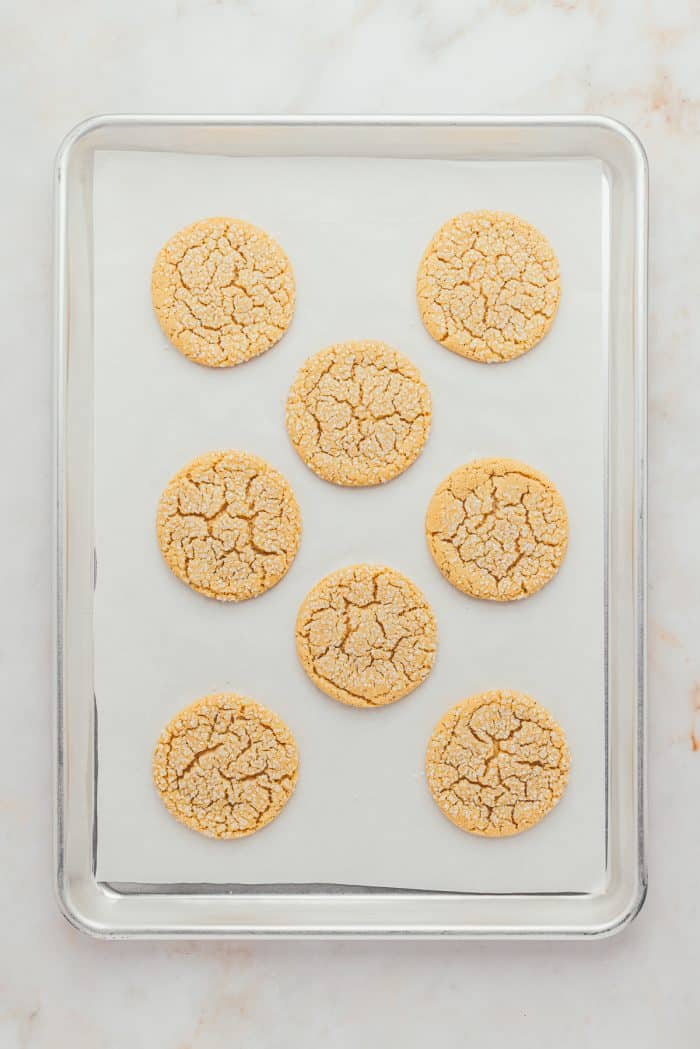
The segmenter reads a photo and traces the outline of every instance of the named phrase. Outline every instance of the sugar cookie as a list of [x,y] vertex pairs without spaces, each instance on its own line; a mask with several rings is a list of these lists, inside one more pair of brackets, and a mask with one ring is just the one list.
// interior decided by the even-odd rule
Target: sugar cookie
[[277,715],[257,703],[234,694],[213,694],[200,699],[180,712],[163,730],[156,747],[153,762],[153,780],[165,806],[175,818],[190,828],[210,837],[228,839],[250,835],[272,821],[287,803],[295,787],[298,771],[298,750],[292,733]]
[[570,757],[563,731],[543,707],[526,695],[510,691],[489,691],[472,697],[450,709],[435,727],[427,748],[426,771],[429,788],[440,810],[461,829],[477,835],[498,837],[516,834],[535,825],[557,804],[566,786],[570,765]]
[[426,533],[429,549],[440,571],[454,586],[473,597],[502,601],[516,600],[534,593],[552,579],[564,558],[568,541],[568,519],[565,505],[556,487],[547,477],[523,463],[507,459],[484,459],[470,462],[454,470],[437,488],[429,504],[426,519]]
[[419,372],[408,358],[380,341],[354,341],[330,346],[308,359],[299,372],[288,397],[286,419],[289,436],[298,454],[317,475],[336,484],[350,486],[376,485],[396,477],[410,466],[421,452],[429,433],[431,421],[431,400],[430,393]]
[[290,324],[294,310],[295,284],[290,262],[283,250],[269,234],[249,223],[234,218],[211,218],[196,222],[172,236],[159,252],[153,268],[151,285],[153,306],[162,330],[175,347],[196,363],[212,367],[230,367],[259,355],[277,343]]
[[325,577],[313,588],[302,603],[296,622],[296,640],[298,656],[306,672],[317,687],[336,700],[357,707],[376,707],[392,703],[406,695],[423,682],[432,669],[436,648],[436,622],[431,608],[423,594],[409,579],[392,569],[381,565],[358,564],[337,571]]
[[171,479],[161,497],[156,516],[157,536],[165,561],[176,576],[199,593],[224,601],[241,601],[261,594],[276,584],[287,572],[298,550],[301,531],[301,517],[295,497],[286,479],[266,462],[252,454],[229,450],[208,453],[195,459]]
[[417,280],[417,300],[422,321],[431,336],[447,348],[460,355],[482,362],[508,361],[525,353],[541,340],[552,324],[560,300],[560,274],[558,260],[546,238],[533,226],[514,215],[493,211],[465,212],[446,222],[432,239],[420,263]]

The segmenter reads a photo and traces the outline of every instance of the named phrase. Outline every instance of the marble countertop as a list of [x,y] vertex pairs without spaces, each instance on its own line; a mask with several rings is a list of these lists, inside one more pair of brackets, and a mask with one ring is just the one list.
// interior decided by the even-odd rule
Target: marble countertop
[[[3,186],[2,309],[4,340],[0,418],[5,456],[0,662],[5,735],[1,767],[3,932],[0,950],[0,1045],[8,1047],[208,1049],[225,1045],[321,1047],[459,1045],[540,1047],[565,1039],[570,1046],[691,1047],[698,1041],[697,971],[700,964],[700,668],[697,643],[700,558],[694,535],[700,508],[697,402],[700,368],[695,310],[700,284],[700,2],[675,0],[607,3],[602,0],[363,0],[296,0],[159,0],[58,4],[29,0],[3,12],[2,110],[6,147],[0,178]],[[95,942],[79,935],[59,916],[52,896],[50,800],[51,764],[51,420],[50,335],[52,160],[63,133],[90,113],[117,112],[605,113],[629,124],[644,140],[651,167],[649,633],[650,892],[645,908],[631,927],[613,939],[588,943],[291,943],[259,945]]]

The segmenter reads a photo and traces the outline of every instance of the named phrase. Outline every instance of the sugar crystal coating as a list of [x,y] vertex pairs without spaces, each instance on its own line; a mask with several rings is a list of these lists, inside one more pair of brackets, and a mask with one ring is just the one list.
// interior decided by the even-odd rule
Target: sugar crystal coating
[[211,218],[196,222],[172,236],[159,252],[153,268],[151,287],[154,310],[163,331],[174,346],[194,362],[211,367],[229,367],[246,361],[264,352],[278,342],[291,323],[295,301],[295,283],[289,259],[275,240],[264,231],[249,223],[234,218]]
[[506,459],[482,459],[460,466],[441,482],[431,499],[426,516],[426,533],[429,549],[440,571],[454,586],[473,597],[501,601],[517,600],[536,592],[552,579],[564,558],[568,541],[568,518],[565,504],[554,484],[544,475],[523,463]]
[[298,771],[298,753],[293,734],[276,714],[257,703],[235,694],[213,694],[200,699],[183,710],[165,727],[156,746],[153,762],[153,780],[165,806],[174,817],[192,829],[213,838],[239,838],[253,833],[272,821],[287,803],[295,787]]
[[392,703],[408,694],[425,680],[433,666],[436,649],[436,622],[431,608],[423,594],[407,577],[383,565],[357,564],[325,576],[308,594],[299,610],[296,626],[297,651],[303,667],[316,686],[336,700],[357,707],[375,707]]
[[505,836],[519,833],[535,825],[555,806],[563,794],[569,776],[570,758],[564,734],[548,712],[530,697],[514,691],[496,690],[476,695],[449,710],[435,728],[429,742],[426,758],[426,772],[429,789],[442,812],[461,829],[482,836]]
[[462,356],[486,363],[508,361],[525,353],[541,340],[552,324],[560,300],[560,274],[558,260],[548,241],[536,228],[514,215],[492,210],[461,213],[444,224],[430,242],[420,263],[417,280],[417,300],[422,321],[431,336],[445,347]]
[[330,346],[309,358],[300,370],[288,396],[286,418],[288,434],[298,454],[315,473],[327,481],[346,486],[376,485],[396,477],[410,466],[420,454],[429,434],[432,414],[430,393],[418,370],[407,357],[383,343],[374,341],[353,341]]
[[208,453],[195,459],[171,479],[161,497],[156,516],[157,536],[165,561],[176,576],[199,593],[224,601],[241,601],[261,594],[276,584],[287,572],[298,550],[301,531],[301,517],[292,489],[282,475],[261,458],[244,452],[228,450]]

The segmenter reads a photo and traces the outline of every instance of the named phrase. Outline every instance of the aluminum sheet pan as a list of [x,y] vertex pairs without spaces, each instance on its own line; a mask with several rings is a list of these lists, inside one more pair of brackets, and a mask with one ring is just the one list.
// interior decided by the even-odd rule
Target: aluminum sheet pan
[[[59,391],[59,638],[57,806],[57,876],[61,905],[77,924],[97,934],[122,936],[365,935],[558,936],[607,932],[629,920],[643,899],[644,423],[646,172],[642,149],[626,129],[603,118],[282,119],[117,117],[93,121],[71,133],[58,159],[57,340]],[[416,262],[434,229],[454,212],[482,207],[514,211],[534,222],[552,241],[562,264],[562,305],[543,345],[510,365],[487,367],[463,360],[433,344],[417,318],[413,290]],[[304,536],[299,556],[284,583],[254,602],[226,607],[191,594],[160,562],[152,526],[154,504],[167,477],[192,456],[216,447],[242,447],[268,458],[288,476],[303,508]],[[221,372],[198,368],[167,347],[149,308],[151,258],[170,233],[200,216],[236,213],[270,230],[290,253],[300,293],[294,324],[279,346],[246,366]],[[297,460],[283,429],[284,395],[301,360],[325,344],[351,337],[379,337],[405,351],[420,367],[434,394],[434,429],[423,455],[401,478],[380,488],[350,492],[322,483]],[[463,835],[444,820],[427,794],[422,771],[425,742],[439,714],[462,697],[488,687],[516,687],[541,699],[566,729],[573,757],[572,777],[563,802],[537,829],[500,843]],[[188,832],[164,813],[150,783],[150,753],[159,729],[182,705],[218,688],[251,694],[283,715],[301,744],[302,771],[295,798],[272,829],[241,842],[217,843]],[[537,597],[508,607],[467,600],[442,581],[425,548],[421,518],[437,480],[459,463],[480,455],[518,456],[555,479],[571,512],[571,547],[558,577]],[[317,694],[295,662],[293,616],[306,590],[324,573],[357,560],[384,561],[414,577],[434,606],[440,632],[436,670],[418,692],[383,712],[353,712]]]

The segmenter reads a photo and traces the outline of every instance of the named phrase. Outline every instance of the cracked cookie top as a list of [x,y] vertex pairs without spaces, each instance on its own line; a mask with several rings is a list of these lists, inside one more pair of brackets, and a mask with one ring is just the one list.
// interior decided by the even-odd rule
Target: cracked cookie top
[[292,733],[277,715],[259,704],[234,694],[215,694],[204,697],[181,711],[163,730],[156,747],[153,762],[153,779],[164,805],[173,816],[190,828],[210,837],[228,839],[250,835],[272,821],[287,803],[295,787],[298,771],[298,750]]
[[295,449],[306,464],[319,476],[328,481],[345,486],[376,485],[396,477],[415,461],[427,440],[431,423],[431,400],[430,393],[417,368],[402,354],[379,341],[352,341],[331,346],[310,357],[301,368],[289,394],[286,413],[287,430]]
[[165,561],[176,576],[199,593],[224,601],[239,601],[254,597],[271,588],[285,575],[297,553],[301,531],[301,517],[292,489],[281,474],[257,456],[237,451],[218,451],[199,456],[173,477],[161,496],[156,517],[157,536]]
[[559,802],[567,783],[570,765],[570,757],[563,731],[544,708],[528,696],[514,691],[495,690],[476,695],[450,709],[436,726],[428,744],[426,766],[428,786],[440,810],[461,829],[481,836],[505,836],[519,833],[537,824]]
[[317,687],[336,700],[349,705],[366,708],[387,705],[405,696],[425,680],[433,666],[436,649],[436,622],[431,608],[422,592],[406,577],[392,569],[381,565],[359,564],[337,571],[325,577],[311,590],[300,607],[296,624],[296,640],[298,656],[306,672]]
[[211,367],[230,367],[261,354],[278,342],[290,324],[294,310],[295,284],[290,262],[283,250],[269,234],[253,225],[234,218],[211,218],[196,222],[175,234],[158,253],[152,272],[152,301],[160,326],[173,345],[192,361]]
[[560,300],[560,274],[558,260],[546,238],[536,228],[514,215],[493,211],[477,211],[460,214],[443,225],[430,242],[420,263],[417,280],[417,300],[423,324],[434,339],[457,354],[483,362],[508,361],[525,353],[541,340],[552,324]]
[[429,504],[426,519],[426,533],[429,549],[440,571],[454,586],[473,597],[502,601],[516,600],[537,592],[555,575],[565,555],[568,541],[568,516],[563,500],[554,484],[544,475],[524,463],[507,459],[474,460],[454,470],[437,488]]

